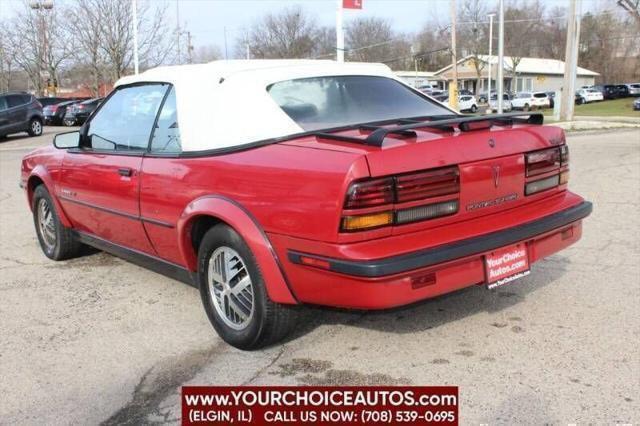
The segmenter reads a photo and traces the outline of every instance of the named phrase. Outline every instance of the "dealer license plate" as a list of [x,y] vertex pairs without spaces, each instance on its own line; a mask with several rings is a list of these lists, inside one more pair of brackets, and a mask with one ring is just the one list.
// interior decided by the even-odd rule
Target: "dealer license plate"
[[528,253],[526,244],[521,243],[491,252],[485,256],[485,265],[487,288],[492,289],[509,283],[530,274],[529,265]]

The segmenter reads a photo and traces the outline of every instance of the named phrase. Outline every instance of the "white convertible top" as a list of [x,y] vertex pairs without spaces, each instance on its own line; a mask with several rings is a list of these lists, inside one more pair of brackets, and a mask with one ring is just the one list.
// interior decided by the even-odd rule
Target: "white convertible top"
[[273,83],[300,78],[346,75],[364,75],[388,77],[401,82],[386,65],[366,63],[340,63],[324,60],[223,60],[204,64],[158,67],[136,75],[123,77],[116,83],[115,87],[140,82],[170,82],[175,88],[181,142],[183,151],[198,151],[239,146],[258,141],[305,132],[278,106],[265,89]]

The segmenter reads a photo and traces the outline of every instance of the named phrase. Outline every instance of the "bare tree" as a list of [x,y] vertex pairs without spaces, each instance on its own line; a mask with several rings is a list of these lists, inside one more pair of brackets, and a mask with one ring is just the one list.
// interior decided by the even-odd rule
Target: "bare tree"
[[79,66],[86,66],[90,75],[90,89],[93,96],[99,96],[99,92],[104,72],[105,64],[105,56],[102,47],[103,38],[102,33],[103,22],[101,20],[99,5],[96,0],[77,0],[77,3],[70,10],[67,18],[70,32],[76,41],[76,47],[74,50],[74,58]]
[[[12,67],[13,62],[12,57],[13,56],[9,42],[9,38],[5,32],[1,32],[0,35],[0,92],[10,90],[11,85]],[[0,26],[5,27],[8,23],[0,20]]]
[[[91,7],[98,12],[98,16],[102,26],[100,33],[100,47],[107,60],[109,76],[113,81],[117,80],[132,66],[133,58],[133,26],[130,0],[91,0]],[[174,53],[174,40],[171,30],[167,27],[166,10],[166,5],[144,1],[139,1],[137,10],[138,22],[138,39],[140,68],[146,68],[153,67],[169,61]]]
[[531,0],[533,1],[515,2],[511,2],[505,10],[505,54],[510,56],[511,60],[511,73],[514,80],[517,73],[517,68],[523,57],[533,56],[534,52],[537,47],[536,39],[543,29],[542,24],[544,16],[544,8],[540,0]]
[[414,38],[414,51],[417,64],[419,70],[428,71],[438,70],[450,64],[451,62],[450,49],[450,33],[448,27],[437,26],[432,20],[424,25]]
[[[276,14],[268,14],[254,24],[246,36],[241,37],[236,44],[236,55],[245,51],[247,41],[253,58],[307,58],[316,56],[318,52],[317,42],[321,34],[320,30],[314,18],[305,13],[300,6],[287,8]],[[244,57],[244,53],[239,56]]]
[[346,28],[346,35],[347,57],[349,60],[362,62],[384,62],[395,68],[405,68],[407,63],[411,62],[411,45],[406,36],[402,34],[396,33],[392,30],[390,21],[385,19],[384,18],[361,18],[351,21]]
[[215,45],[207,45],[205,46],[200,46],[194,49],[193,58],[193,63],[205,63],[216,60],[221,59],[222,55],[219,47]]
[[71,39],[67,36],[65,28],[62,24],[62,18],[66,13],[62,6],[58,6],[46,12],[32,9],[26,1],[10,22],[10,29],[7,33],[8,41],[13,47],[12,56],[17,66],[27,74],[37,94],[41,95],[45,93],[46,85],[46,79],[57,80],[60,69],[71,57],[72,50]]
[[475,92],[477,93],[479,89],[482,76],[482,72],[486,65],[485,61],[481,59],[481,55],[486,55],[488,52],[488,27],[483,23],[487,20],[488,9],[485,0],[465,0],[461,5],[458,11],[458,20],[461,24],[457,34],[462,55],[456,57],[472,56],[471,60],[476,74],[476,85]]

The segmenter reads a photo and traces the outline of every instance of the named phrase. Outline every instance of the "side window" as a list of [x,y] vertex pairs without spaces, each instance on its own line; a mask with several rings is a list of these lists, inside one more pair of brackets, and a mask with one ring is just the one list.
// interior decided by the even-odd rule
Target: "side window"
[[7,98],[8,108],[18,107],[16,106],[24,105],[25,103],[23,99],[23,96],[19,95],[8,95]]
[[129,151],[143,151],[147,149],[152,128],[161,102],[167,89],[168,84],[148,84],[119,89],[114,93],[91,120],[87,134],[90,141],[91,148],[102,150]]
[[176,101],[175,88],[172,87],[165,101],[159,116],[156,127],[155,127],[151,144],[151,151],[165,153],[177,153],[181,152],[180,132],[178,127]]
[[6,99],[6,97],[2,96],[0,96],[0,111],[2,111],[8,109],[8,105]]

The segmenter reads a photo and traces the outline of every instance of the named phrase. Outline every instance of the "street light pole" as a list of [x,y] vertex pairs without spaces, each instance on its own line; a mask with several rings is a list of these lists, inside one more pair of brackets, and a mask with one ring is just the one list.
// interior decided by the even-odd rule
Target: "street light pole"
[[504,83],[503,79],[504,63],[504,0],[499,0],[499,32],[498,55],[497,84],[497,106],[499,114],[503,113],[503,103]]
[[[52,77],[49,72],[49,63],[47,59],[47,52],[48,48],[47,43],[46,12],[52,10],[54,5],[52,0],[32,0],[29,4],[30,8],[36,11],[39,16],[39,31],[41,32],[42,42],[42,51],[39,60],[39,68],[40,78],[43,78],[44,74],[49,76],[47,78],[51,79]],[[48,86],[45,91],[48,95]],[[38,88],[39,92],[42,89]],[[54,93],[55,95],[55,88]]]
[[489,19],[490,19],[489,24],[490,28],[489,31],[490,34],[489,39],[489,44],[488,67],[488,75],[487,96],[487,102],[489,102],[491,95],[491,83],[492,75],[491,71],[492,53],[492,49],[493,27],[493,19],[495,15],[493,13],[488,15]]
[[134,53],[133,51],[134,57],[134,71],[136,75],[139,73],[139,69],[138,46],[138,33],[137,10],[137,4],[136,0],[132,0],[132,7],[133,29],[133,45]]

